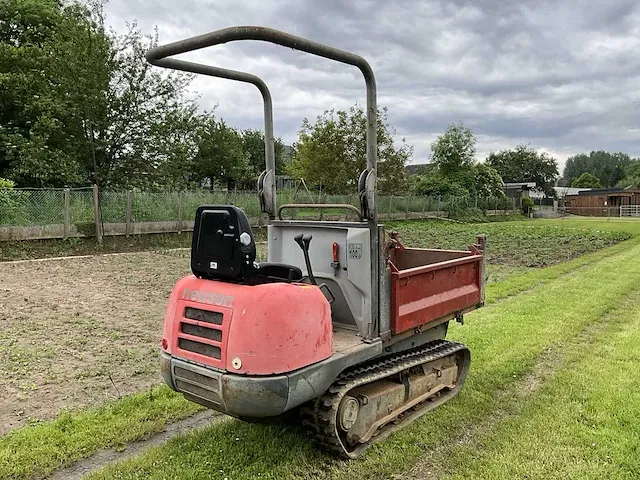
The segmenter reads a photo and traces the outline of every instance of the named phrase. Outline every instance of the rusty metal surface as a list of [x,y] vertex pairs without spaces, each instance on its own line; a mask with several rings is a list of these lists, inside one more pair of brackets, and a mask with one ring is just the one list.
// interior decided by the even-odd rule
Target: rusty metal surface
[[451,389],[455,387],[456,380],[458,376],[458,367],[453,357],[446,357],[410,369],[397,376],[380,380],[352,390],[348,394],[359,400],[361,404],[358,417],[347,433],[347,439],[352,442],[368,442],[378,430],[408,410],[418,405],[445,388]]
[[[420,249],[404,249],[401,245],[393,247],[390,255],[391,277],[391,325],[393,333],[396,334],[446,318],[455,316],[457,312],[467,311],[476,307],[481,303],[483,282],[483,255],[476,252],[424,250],[421,255]],[[403,270],[395,265],[412,266]],[[413,266],[421,262],[433,262],[420,266]],[[410,258],[404,259],[405,254]]]

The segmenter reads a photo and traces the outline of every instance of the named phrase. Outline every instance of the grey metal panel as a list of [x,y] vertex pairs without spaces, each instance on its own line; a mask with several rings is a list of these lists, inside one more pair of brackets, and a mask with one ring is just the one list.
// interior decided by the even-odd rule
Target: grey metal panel
[[[362,336],[368,338],[370,327],[377,319],[371,315],[371,305],[377,301],[371,297],[371,265],[369,252],[370,244],[368,227],[360,224],[356,227],[349,227],[342,225],[327,225],[317,222],[291,224],[278,222],[268,226],[268,261],[286,263],[300,267],[304,274],[307,274],[303,253],[293,238],[297,233],[310,234],[314,237],[310,245],[309,254],[314,275],[319,282],[325,282],[335,294],[337,298],[332,307],[333,323],[356,327]],[[338,243],[340,268],[336,269],[332,265],[332,246],[334,242]],[[359,246],[359,258],[349,258],[349,244]]]
[[437,339],[444,339],[446,336],[448,328],[448,322],[444,322],[420,333],[411,332],[411,334],[405,337],[396,341],[395,337],[392,339],[396,342],[384,348],[385,354],[397,353],[409,349],[420,346]]
[[289,374],[289,396],[285,410],[293,408],[311,399],[316,398],[325,392],[341,372],[350,367],[379,356],[382,352],[382,344],[379,340],[371,343],[363,343],[342,354],[335,354],[325,361],[298,370]]

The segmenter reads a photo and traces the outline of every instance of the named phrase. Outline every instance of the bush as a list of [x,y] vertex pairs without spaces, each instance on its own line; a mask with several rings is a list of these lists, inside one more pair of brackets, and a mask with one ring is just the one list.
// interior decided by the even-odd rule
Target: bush
[[13,181],[0,177],[0,190],[5,189],[13,189],[15,185]]
[[436,172],[430,172],[420,176],[416,179],[411,187],[412,194],[417,195],[431,196],[466,197],[469,193],[469,191],[457,182]]
[[528,197],[524,197],[523,199],[522,197],[522,211],[524,215],[529,215],[529,214],[533,209],[535,205],[534,201]]
[[0,177],[0,225],[20,224],[25,221],[26,216],[25,213],[24,206],[21,201],[23,196],[21,192],[13,190],[14,184],[11,180],[7,180]]

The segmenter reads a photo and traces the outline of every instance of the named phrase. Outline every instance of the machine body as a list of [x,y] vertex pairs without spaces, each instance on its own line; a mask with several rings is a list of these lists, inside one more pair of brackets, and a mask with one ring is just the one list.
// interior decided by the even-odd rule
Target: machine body
[[[167,384],[193,401],[247,421],[270,421],[288,415],[299,417],[315,441],[327,451],[344,458],[356,458],[371,445],[458,394],[469,370],[470,354],[466,346],[445,340],[449,322],[484,304],[486,238],[480,235],[467,251],[406,248],[394,231],[388,235],[377,220],[375,196],[376,164],[376,85],[372,69],[362,57],[285,33],[261,27],[232,27],[153,49],[146,56],[155,65],[251,83],[262,92],[265,110],[265,145],[266,169],[257,180],[261,210],[268,215],[268,262],[256,262],[256,243],[246,213],[232,205],[203,205],[196,211],[191,253],[191,275],[179,280],[170,296],[164,323],[160,368]],[[361,205],[326,205],[322,208],[343,208],[357,213],[356,221],[319,221],[283,220],[284,208],[319,208],[315,205],[276,205],[271,96],[266,84],[255,75],[169,58],[181,53],[236,40],[260,40],[286,46],[359,67],[367,85],[367,165],[356,183]]]

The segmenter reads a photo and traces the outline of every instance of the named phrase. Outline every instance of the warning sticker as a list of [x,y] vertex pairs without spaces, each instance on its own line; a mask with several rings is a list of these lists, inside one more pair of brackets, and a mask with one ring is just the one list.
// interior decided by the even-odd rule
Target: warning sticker
[[351,259],[361,259],[362,257],[362,244],[360,243],[349,243],[348,246],[348,258]]

